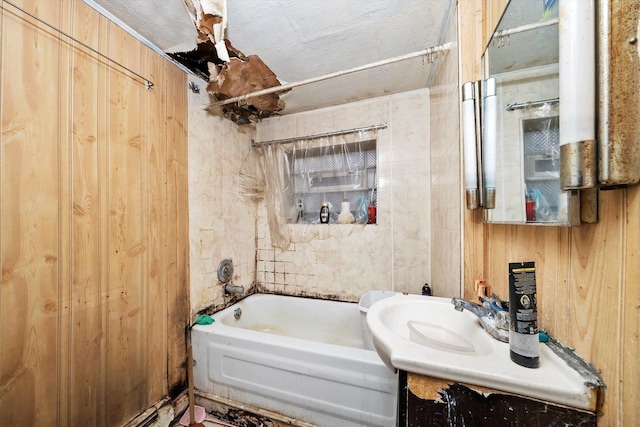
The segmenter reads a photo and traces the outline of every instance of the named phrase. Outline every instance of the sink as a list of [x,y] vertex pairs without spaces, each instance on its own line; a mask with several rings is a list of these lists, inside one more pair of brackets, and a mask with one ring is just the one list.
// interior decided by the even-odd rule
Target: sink
[[477,352],[479,346],[474,344],[472,340],[466,338],[448,327],[428,322],[408,321],[407,326],[410,332],[410,341],[414,342],[434,348],[448,349],[454,351]]
[[509,345],[493,338],[483,329],[477,316],[466,310],[459,312],[455,310],[450,298],[398,294],[374,303],[367,313],[367,325],[370,331],[374,348],[386,365],[393,370],[401,369],[405,371],[472,385],[488,387],[533,398],[587,410],[595,410],[597,392],[584,384],[585,379],[546,346],[541,344],[540,351],[540,367],[536,369],[525,368],[512,362],[509,355]]

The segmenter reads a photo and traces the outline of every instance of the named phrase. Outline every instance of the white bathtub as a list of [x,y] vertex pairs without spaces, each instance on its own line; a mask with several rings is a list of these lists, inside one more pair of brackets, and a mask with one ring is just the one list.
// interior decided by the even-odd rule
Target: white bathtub
[[[375,352],[364,348],[358,304],[266,294],[257,294],[248,297],[236,304],[214,314],[215,323],[205,326],[197,325],[192,328],[192,342],[195,362],[194,375],[195,389],[238,402],[253,405],[321,426],[396,426],[398,377],[386,367]],[[234,311],[239,308],[242,312],[240,319],[234,319]]]

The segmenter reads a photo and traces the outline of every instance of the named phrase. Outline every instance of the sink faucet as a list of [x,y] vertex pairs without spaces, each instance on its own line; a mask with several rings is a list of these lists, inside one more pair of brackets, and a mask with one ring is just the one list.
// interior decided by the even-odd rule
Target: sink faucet
[[487,304],[487,306],[480,305],[460,298],[453,298],[451,301],[457,311],[461,312],[465,309],[476,315],[479,319],[482,326],[491,336],[500,341],[505,342],[509,342],[509,319],[508,312],[494,304]]

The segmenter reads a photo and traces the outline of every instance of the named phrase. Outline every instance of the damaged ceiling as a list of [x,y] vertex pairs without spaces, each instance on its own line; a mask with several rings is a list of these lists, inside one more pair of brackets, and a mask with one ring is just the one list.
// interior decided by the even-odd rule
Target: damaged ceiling
[[[247,0],[226,2],[222,0],[83,0],[159,51],[165,52],[201,78],[208,80],[207,91],[219,100],[282,84],[298,82],[416,52],[442,44],[446,24],[453,0],[370,0],[366,2],[355,0]],[[258,97],[212,109],[224,109],[225,116],[239,123],[257,120],[275,114],[283,115],[427,87],[434,66],[425,55],[293,88],[285,93]],[[225,58],[225,49],[230,58]]]

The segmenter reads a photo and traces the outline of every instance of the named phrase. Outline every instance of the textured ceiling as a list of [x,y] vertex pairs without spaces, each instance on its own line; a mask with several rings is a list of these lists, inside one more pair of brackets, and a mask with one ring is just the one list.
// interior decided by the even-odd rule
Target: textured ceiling
[[[367,0],[243,0],[227,2],[228,27],[226,36],[235,47],[247,55],[258,55],[276,75],[281,83],[291,83],[411,53],[441,44],[452,0]],[[427,87],[432,67],[423,57],[408,60],[296,88],[281,97],[287,106],[279,114],[298,112],[378,96]],[[171,52],[191,50],[195,47],[196,32],[182,0],[84,0],[90,5],[124,23],[162,51]]]

